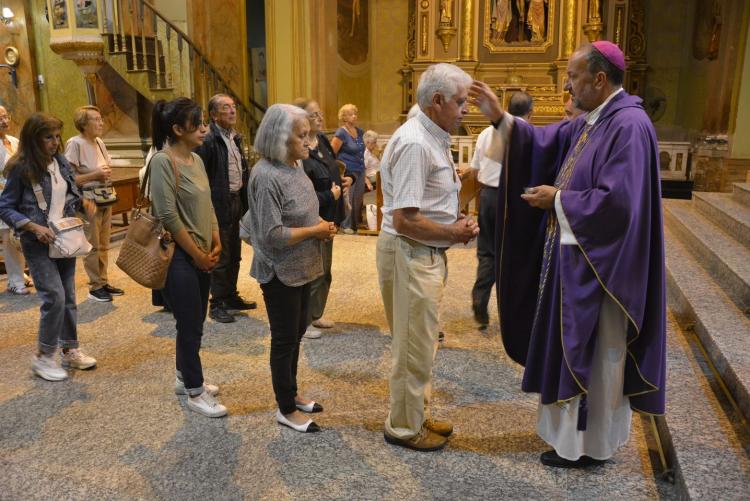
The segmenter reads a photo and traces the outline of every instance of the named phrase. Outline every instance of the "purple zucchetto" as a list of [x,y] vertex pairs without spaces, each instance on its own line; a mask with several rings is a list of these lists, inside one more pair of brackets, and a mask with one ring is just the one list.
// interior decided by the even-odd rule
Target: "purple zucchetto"
[[609,41],[604,40],[593,42],[591,45],[598,51],[613,65],[623,71],[625,71],[626,66],[623,52],[617,45]]

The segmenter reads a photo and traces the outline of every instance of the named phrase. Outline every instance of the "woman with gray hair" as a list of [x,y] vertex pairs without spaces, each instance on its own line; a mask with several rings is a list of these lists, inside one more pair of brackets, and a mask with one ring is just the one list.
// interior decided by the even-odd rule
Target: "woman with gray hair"
[[319,204],[313,185],[299,162],[309,156],[309,125],[307,113],[299,107],[286,104],[274,104],[266,112],[257,132],[254,148],[262,157],[252,168],[248,186],[248,210],[241,224],[254,249],[251,274],[260,284],[267,311],[271,332],[270,361],[273,387],[278,407],[276,416],[277,422],[300,432],[315,432],[321,430],[316,423],[300,412],[312,413],[323,411],[322,405],[298,394],[296,378],[300,343],[307,327],[311,282],[323,274],[321,243],[332,239],[336,231],[334,223],[322,220],[319,216]]

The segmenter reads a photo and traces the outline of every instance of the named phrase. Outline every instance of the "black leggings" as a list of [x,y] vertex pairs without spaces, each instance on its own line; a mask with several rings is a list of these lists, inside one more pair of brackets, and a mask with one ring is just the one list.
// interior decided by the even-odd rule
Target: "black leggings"
[[297,394],[297,386],[296,379],[300,342],[306,330],[310,293],[310,283],[296,287],[289,287],[284,284],[275,276],[271,281],[265,284],[260,284],[267,311],[271,332],[271,341],[270,362],[273,388],[278,406],[282,414],[290,414],[296,410],[295,401]]

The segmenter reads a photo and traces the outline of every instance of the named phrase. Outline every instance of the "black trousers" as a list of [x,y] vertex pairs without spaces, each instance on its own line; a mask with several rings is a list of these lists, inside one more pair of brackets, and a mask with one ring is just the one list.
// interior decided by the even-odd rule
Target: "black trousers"
[[229,193],[229,203],[231,215],[229,225],[219,225],[220,238],[222,249],[218,263],[211,273],[211,302],[212,306],[238,294],[237,283],[241,258],[241,241],[239,235],[239,222],[243,215],[241,199],[239,193]]
[[282,414],[290,414],[296,410],[294,398],[297,394],[297,384],[296,380],[300,343],[306,329],[309,303],[310,299],[310,283],[296,287],[289,287],[284,284],[275,276],[270,282],[260,285],[267,311],[271,332],[271,340],[270,363],[272,378],[272,383],[278,407]]
[[480,206],[478,223],[480,230],[477,240],[477,253],[478,263],[476,280],[472,290],[472,305],[475,311],[483,313],[487,311],[488,305],[495,279],[495,229],[498,192],[497,188],[483,186],[480,193]]
[[204,381],[199,353],[201,345],[203,330],[207,309],[210,279],[210,274],[199,270],[195,267],[189,255],[177,245],[169,268],[165,287],[162,291],[172,309],[173,315],[176,321],[176,369],[181,375],[189,395],[194,396],[202,393]]

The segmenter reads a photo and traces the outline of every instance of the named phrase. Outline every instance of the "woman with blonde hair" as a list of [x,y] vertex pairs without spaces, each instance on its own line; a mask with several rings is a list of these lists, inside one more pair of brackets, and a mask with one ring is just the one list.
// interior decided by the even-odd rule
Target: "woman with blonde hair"
[[356,126],[358,117],[358,108],[352,104],[345,104],[339,110],[338,117],[342,126],[335,132],[331,145],[339,160],[343,161],[348,171],[355,175],[356,179],[349,191],[350,210],[342,224],[345,233],[350,234],[356,233],[360,221],[365,187],[365,174],[364,153],[365,149],[364,138],[364,131]]

